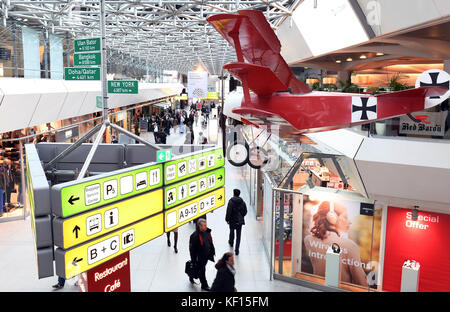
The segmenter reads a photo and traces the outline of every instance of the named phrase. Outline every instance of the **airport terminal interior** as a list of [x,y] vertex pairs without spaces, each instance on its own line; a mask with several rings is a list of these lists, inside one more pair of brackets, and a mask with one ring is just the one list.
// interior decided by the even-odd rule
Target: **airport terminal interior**
[[0,292],[284,292],[343,292],[364,293],[411,292],[449,292],[450,180],[450,1],[444,0],[36,0],[0,0]]

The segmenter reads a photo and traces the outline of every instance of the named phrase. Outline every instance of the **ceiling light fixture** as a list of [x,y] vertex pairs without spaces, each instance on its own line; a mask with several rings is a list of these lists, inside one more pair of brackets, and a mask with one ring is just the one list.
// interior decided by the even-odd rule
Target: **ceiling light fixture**
[[351,62],[353,59],[349,57],[349,58],[346,59],[347,62]]
[[343,61],[339,60],[336,60],[336,63],[341,63]]
[[360,58],[361,59],[365,59],[368,58],[364,55],[361,55]]
[[375,54],[377,55],[375,56],[382,56],[385,54],[381,52],[379,52]]

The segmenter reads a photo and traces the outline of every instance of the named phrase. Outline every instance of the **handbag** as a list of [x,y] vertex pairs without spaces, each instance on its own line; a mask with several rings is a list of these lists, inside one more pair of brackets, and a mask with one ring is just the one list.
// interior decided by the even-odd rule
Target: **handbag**
[[195,264],[190,260],[188,260],[185,265],[185,273],[191,278],[198,278],[198,270]]

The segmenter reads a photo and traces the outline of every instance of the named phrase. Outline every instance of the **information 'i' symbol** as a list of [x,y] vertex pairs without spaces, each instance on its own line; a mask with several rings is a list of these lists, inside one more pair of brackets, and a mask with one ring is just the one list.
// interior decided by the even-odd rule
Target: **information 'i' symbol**
[[109,215],[110,219],[110,225],[114,224],[114,218],[112,210],[110,213],[110,217]]

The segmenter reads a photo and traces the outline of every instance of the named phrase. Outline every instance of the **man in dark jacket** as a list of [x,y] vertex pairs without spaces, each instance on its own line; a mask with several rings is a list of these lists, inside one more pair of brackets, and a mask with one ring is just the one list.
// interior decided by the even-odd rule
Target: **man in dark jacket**
[[225,220],[229,225],[230,228],[229,241],[228,240],[230,246],[233,248],[234,236],[236,230],[236,238],[235,255],[239,255],[239,250],[241,235],[242,225],[246,224],[245,223],[244,218],[247,213],[247,208],[245,203],[241,197],[239,197],[240,193],[240,190],[234,188],[233,193],[233,197],[229,200],[227,208],[226,216]]
[[[206,265],[209,260],[214,262],[215,250],[212,239],[211,234],[211,229],[207,228],[207,224],[206,220],[202,218],[198,220],[197,225],[196,231],[191,234],[189,242],[189,248],[191,260],[196,267],[199,273],[199,277],[201,284],[201,289],[209,291],[210,289],[207,282],[205,274],[206,270]],[[194,283],[194,281],[191,277],[189,282]]]

